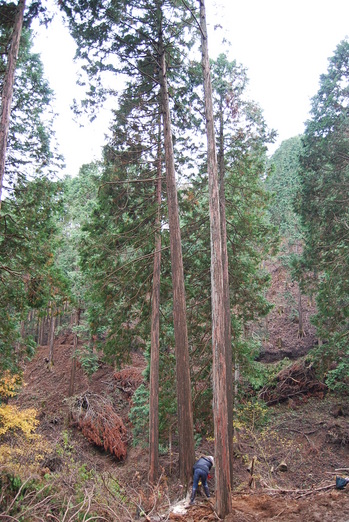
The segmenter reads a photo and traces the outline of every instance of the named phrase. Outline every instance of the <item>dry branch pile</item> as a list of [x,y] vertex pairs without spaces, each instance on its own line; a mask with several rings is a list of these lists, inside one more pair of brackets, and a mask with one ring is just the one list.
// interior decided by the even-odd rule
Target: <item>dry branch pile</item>
[[124,392],[130,398],[134,393],[137,388],[144,382],[144,378],[142,374],[142,370],[138,368],[129,367],[131,368],[126,368],[119,371],[114,374],[114,377],[116,381],[116,387]]
[[312,363],[308,364],[303,360],[298,360],[297,362],[279,372],[279,373],[276,377],[276,384],[272,384],[264,387],[259,394],[260,398],[270,405],[285,401],[290,398],[296,397],[302,395],[307,395],[311,396],[318,395],[322,395],[327,391],[327,386],[317,379],[314,367]]
[[119,459],[125,459],[127,452],[127,431],[121,418],[115,412],[111,403],[105,398],[99,395],[88,393],[83,394],[83,395],[76,397],[71,407],[71,413],[73,420],[86,438],[91,442],[104,449],[114,455]]

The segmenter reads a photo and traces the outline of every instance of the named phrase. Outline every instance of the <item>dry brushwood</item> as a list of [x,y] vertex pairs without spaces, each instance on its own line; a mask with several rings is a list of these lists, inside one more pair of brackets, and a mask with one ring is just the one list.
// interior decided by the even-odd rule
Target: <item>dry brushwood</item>
[[298,361],[279,372],[276,378],[276,384],[266,385],[259,394],[260,398],[265,401],[267,405],[270,405],[282,402],[294,397],[302,395],[323,395],[327,389],[326,385],[317,379],[314,368],[312,364],[308,364],[303,360],[298,360]]
[[142,372],[139,368],[126,368],[119,371],[114,374],[114,378],[116,381],[116,387],[122,391],[130,398],[134,393],[137,388],[144,382],[144,378]]
[[114,455],[120,460],[125,458],[127,453],[127,431],[121,418],[115,412],[111,403],[105,398],[101,396],[89,393],[86,393],[82,395],[74,398],[71,407],[71,415],[74,422],[88,440],[93,443]]

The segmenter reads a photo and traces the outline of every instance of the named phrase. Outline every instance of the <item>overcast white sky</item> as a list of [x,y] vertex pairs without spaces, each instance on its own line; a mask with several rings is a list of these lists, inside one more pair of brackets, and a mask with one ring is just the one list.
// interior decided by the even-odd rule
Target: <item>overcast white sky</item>
[[[286,139],[303,132],[310,107],[310,100],[318,90],[320,74],[327,72],[328,59],[333,53],[338,43],[349,34],[349,0],[206,0],[207,17],[209,26],[209,50],[212,58],[224,49],[221,44],[223,35],[231,43],[229,57],[236,60],[247,68],[250,81],[250,95],[262,108],[269,127],[274,128],[279,134],[276,146]],[[109,111],[103,108],[96,121],[82,128],[74,119],[70,106],[78,91],[76,87],[77,69],[73,62],[75,46],[68,32],[57,18],[47,31],[42,29],[34,50],[41,53],[46,75],[56,96],[56,110],[58,114],[55,129],[61,152],[65,157],[68,173],[75,176],[82,164],[100,158],[104,135],[108,131]],[[221,24],[223,28],[214,30],[215,24]]]

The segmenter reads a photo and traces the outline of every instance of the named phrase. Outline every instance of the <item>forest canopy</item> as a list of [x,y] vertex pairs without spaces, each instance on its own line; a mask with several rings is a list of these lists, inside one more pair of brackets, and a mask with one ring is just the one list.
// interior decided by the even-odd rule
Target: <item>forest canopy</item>
[[[74,394],[74,368],[78,360],[89,376],[104,362],[120,368],[138,351],[148,360],[143,383],[134,395],[130,417],[134,430],[134,443],[145,441],[150,449],[150,481],[158,476],[158,450],[167,437],[170,425],[177,434],[180,480],[188,487],[194,456],[194,437],[214,437],[217,462],[225,460],[218,440],[216,408],[218,394],[228,401],[220,417],[232,441],[233,405],[254,393],[263,379],[258,359],[268,334],[268,317],[273,307],[268,297],[272,272],[267,267],[277,259],[285,265],[298,291],[297,316],[299,337],[304,337],[302,295],[315,300],[317,309],[312,319],[318,341],[310,356],[329,388],[345,393],[348,384],[349,258],[348,184],[349,180],[349,41],[340,41],[320,82],[303,135],[284,141],[270,159],[266,151],[277,135],[269,128],[260,106],[248,97],[248,71],[224,52],[213,60],[208,57],[204,2],[179,2],[175,0],[58,2],[77,45],[77,56],[86,75],[86,96],[80,106],[96,112],[103,98],[112,97],[115,106],[101,160],[82,166],[77,177],[62,176],[62,159],[57,150],[52,125],[52,91],[45,77],[40,57],[32,51],[34,36],[29,24],[34,16],[49,17],[39,2],[0,2],[0,68],[2,161],[0,223],[0,376],[19,375],[40,344],[49,346],[48,368],[55,366],[54,339],[58,332],[70,331],[74,336],[69,396]],[[219,514],[227,514],[233,469],[222,472],[222,490],[216,500]],[[106,72],[116,79],[122,74],[126,80],[123,89],[106,89],[103,79]],[[89,417],[87,423],[91,440],[100,440]],[[218,380],[217,361],[223,366]],[[221,337],[217,336],[217,328],[223,325]],[[15,50],[16,30],[20,39]],[[11,111],[5,119],[9,99]]]

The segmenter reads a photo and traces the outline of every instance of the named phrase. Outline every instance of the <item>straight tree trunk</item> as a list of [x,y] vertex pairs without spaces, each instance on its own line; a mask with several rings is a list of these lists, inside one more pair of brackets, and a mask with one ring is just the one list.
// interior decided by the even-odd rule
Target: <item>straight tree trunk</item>
[[171,257],[173,294],[173,313],[176,359],[177,405],[179,441],[179,463],[180,479],[184,488],[182,492],[186,493],[192,477],[192,468],[195,456],[194,447],[193,421],[188,338],[186,315],[186,305],[181,240],[176,182],[169,101],[166,61],[160,30],[160,81],[162,98],[166,175]]
[[44,345],[45,324],[46,322],[46,315],[41,318],[40,317],[39,332],[38,345],[42,346],[43,345]]
[[24,10],[25,8],[25,0],[19,0],[13,30],[8,56],[1,98],[0,136],[0,211],[1,209],[1,202],[3,182],[5,167],[6,152],[10,118],[11,108],[13,93],[15,72],[21,34],[22,30]]
[[298,283],[298,337],[300,338],[304,337],[304,330],[303,311],[302,305],[301,292],[300,285]]
[[212,91],[208,50],[205,4],[203,0],[199,0],[202,55],[202,61],[204,84],[206,126],[208,149],[208,171],[211,245],[211,263],[212,337],[213,359],[213,403],[216,471],[215,475],[216,483],[216,513],[222,519],[232,511],[231,497],[230,454],[229,429],[228,398],[226,341],[225,328],[226,324],[225,317],[224,286],[222,250],[220,205],[217,162],[212,100]]
[[[304,337],[304,329],[303,312],[301,294],[301,289],[299,283],[298,284],[298,337],[300,338]],[[298,256],[298,243],[296,243],[296,246],[295,251]]]
[[218,164],[219,172],[219,195],[220,207],[221,229],[222,253],[223,277],[224,320],[226,364],[227,378],[227,401],[228,423],[229,450],[230,458],[230,479],[232,485],[233,479],[233,441],[234,437],[233,418],[234,399],[233,378],[233,365],[232,340],[231,323],[230,300],[229,277],[229,266],[227,242],[226,211],[225,188],[225,172],[224,149],[224,135],[223,108],[221,104],[219,128],[219,160]]
[[150,393],[149,416],[149,482],[153,484],[158,480],[159,441],[159,413],[158,409],[159,401],[159,358],[160,304],[160,279],[161,257],[161,193],[162,189],[161,178],[162,169],[161,160],[161,120],[159,126],[158,156],[156,193],[157,207],[157,214],[155,226],[156,230],[155,235],[155,246],[153,276],[152,305],[151,330],[151,348],[150,371]]
[[49,334],[48,338],[49,350],[49,360],[48,365],[51,370],[54,364],[54,348],[55,326],[55,319],[54,309],[53,305],[51,305],[50,310],[50,319]]
[[[76,366],[76,354],[78,342],[78,335],[76,331],[74,334],[73,350],[72,357],[72,362],[70,379],[68,395],[70,397],[74,395],[75,382]],[[78,327],[80,323],[81,309],[79,306],[76,311],[76,319],[75,323]]]

